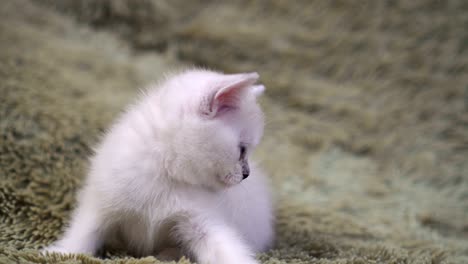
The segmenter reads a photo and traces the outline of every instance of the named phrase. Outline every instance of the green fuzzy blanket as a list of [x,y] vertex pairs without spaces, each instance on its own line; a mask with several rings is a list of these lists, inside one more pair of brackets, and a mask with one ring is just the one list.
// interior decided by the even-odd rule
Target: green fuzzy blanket
[[[107,251],[99,258],[83,255],[40,255],[38,249],[54,241],[63,231],[74,205],[75,194],[85,175],[91,148],[112,120],[133,99],[139,88],[161,77],[165,72],[195,64],[230,72],[257,70],[268,88],[262,102],[267,116],[267,125],[263,142],[255,155],[271,177],[275,196],[277,238],[273,250],[257,256],[262,263],[468,263],[468,103],[466,87],[468,83],[467,6],[465,1],[279,1],[189,1],[126,0],[110,1],[82,0],[47,1],[5,0],[0,2],[0,263],[161,263],[153,256],[137,259],[120,252]],[[185,257],[177,263],[190,263]]]

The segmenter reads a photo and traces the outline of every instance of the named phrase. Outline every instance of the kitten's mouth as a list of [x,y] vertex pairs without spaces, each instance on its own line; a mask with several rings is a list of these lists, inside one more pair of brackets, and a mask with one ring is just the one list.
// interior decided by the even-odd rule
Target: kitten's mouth
[[230,173],[227,174],[221,177],[219,177],[220,183],[221,181],[224,186],[233,186],[238,184],[244,179],[241,177],[235,177],[237,176]]

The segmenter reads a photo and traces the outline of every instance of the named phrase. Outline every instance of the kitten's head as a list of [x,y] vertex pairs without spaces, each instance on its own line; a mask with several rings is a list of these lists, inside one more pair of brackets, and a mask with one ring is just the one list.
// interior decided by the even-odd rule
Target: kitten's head
[[257,73],[225,74],[201,70],[193,70],[174,76],[167,81],[160,94],[162,105],[160,105],[169,125],[164,138],[165,150],[170,152],[166,165],[170,176],[176,180],[191,184],[217,189],[238,184],[250,175],[249,156],[262,137],[264,124],[263,114],[256,101],[257,97],[264,92],[264,85],[254,85],[259,77]]

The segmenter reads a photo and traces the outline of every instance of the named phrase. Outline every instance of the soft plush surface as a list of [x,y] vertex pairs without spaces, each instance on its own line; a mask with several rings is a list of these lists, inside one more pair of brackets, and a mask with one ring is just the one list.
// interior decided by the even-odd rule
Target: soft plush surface
[[[262,101],[268,120],[264,141],[255,155],[271,176],[277,211],[277,239],[274,249],[257,257],[264,263],[468,263],[468,30],[468,6],[465,1],[233,1],[229,4],[211,1],[96,1],[5,0],[0,2],[0,263],[26,263],[77,262],[160,263],[153,256],[137,260],[121,252],[108,251],[101,259],[83,255],[62,256],[58,255],[41,256],[37,250],[55,240],[62,232],[74,205],[75,192],[83,179],[92,146],[98,141],[100,134],[144,85],[161,77],[164,72],[189,65],[199,65],[229,72],[258,71],[268,90]],[[178,263],[190,263],[185,258]]]

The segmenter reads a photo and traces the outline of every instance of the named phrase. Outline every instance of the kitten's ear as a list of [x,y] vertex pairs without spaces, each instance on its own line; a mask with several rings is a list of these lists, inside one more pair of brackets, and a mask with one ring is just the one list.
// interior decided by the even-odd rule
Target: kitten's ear
[[256,96],[254,97],[257,97],[263,94],[265,90],[265,89],[264,85],[256,85],[252,86],[251,92]]
[[215,93],[208,98],[208,100],[202,103],[202,114],[210,117],[214,117],[220,113],[228,110],[237,108],[240,104],[246,88],[252,87],[253,84],[258,80],[259,76],[256,72],[248,73],[225,75],[221,81],[216,85],[219,86],[215,89]]

